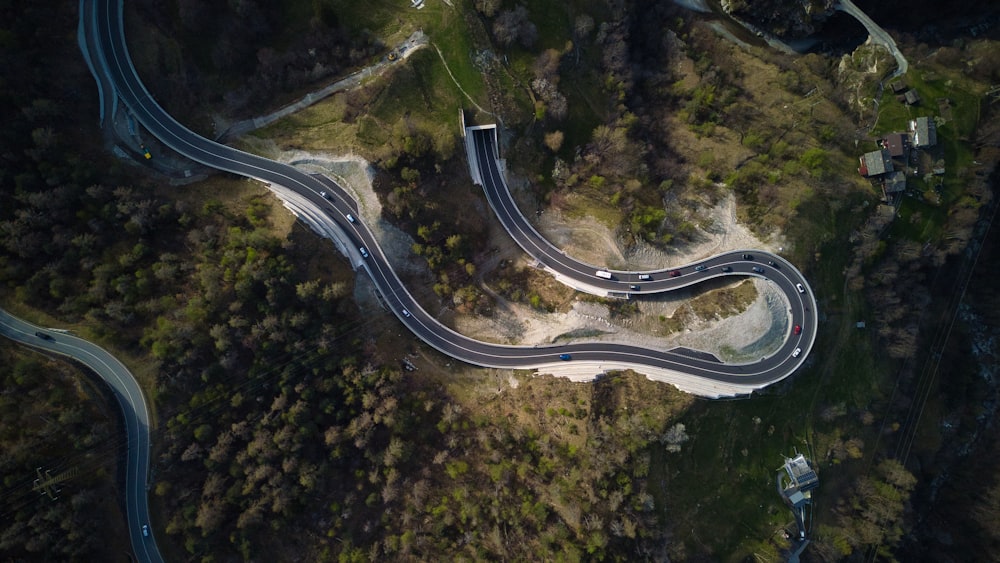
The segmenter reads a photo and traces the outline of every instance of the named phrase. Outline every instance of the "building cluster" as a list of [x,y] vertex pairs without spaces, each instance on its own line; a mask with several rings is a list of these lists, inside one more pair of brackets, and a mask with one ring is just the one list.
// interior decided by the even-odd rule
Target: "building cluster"
[[[893,195],[905,191],[907,173],[916,174],[917,151],[929,149],[937,144],[935,122],[931,117],[919,117],[910,121],[907,132],[893,132],[877,140],[879,149],[869,152],[860,157],[859,174],[881,184],[885,199],[890,200]],[[936,174],[944,171],[935,169]]]
[[789,506],[794,514],[799,532],[798,539],[805,540],[808,526],[806,508],[812,501],[812,491],[819,486],[819,480],[815,468],[802,453],[793,458],[785,458],[783,468],[787,479],[783,477],[779,468],[776,480],[778,491],[782,498]]

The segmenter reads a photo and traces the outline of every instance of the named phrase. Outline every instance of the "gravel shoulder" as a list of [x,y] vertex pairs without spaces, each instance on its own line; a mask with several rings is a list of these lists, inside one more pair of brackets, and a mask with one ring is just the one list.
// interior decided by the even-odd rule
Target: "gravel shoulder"
[[[578,297],[568,312],[546,313],[498,297],[492,317],[460,315],[438,305],[432,297],[414,293],[430,311],[463,334],[486,341],[508,344],[531,345],[561,341],[584,340],[628,343],[666,350],[678,347],[686,347],[712,353],[725,361],[746,361],[765,356],[777,349],[788,330],[787,315],[788,305],[783,295],[765,280],[754,279],[758,297],[743,313],[723,319],[691,321],[683,331],[669,334],[657,329],[658,319],[676,314],[695,294],[685,291],[638,300],[639,313],[622,318],[613,317],[607,305]],[[557,245],[581,260],[623,269],[659,269],[692,262],[724,251],[743,248],[776,249],[756,238],[747,228],[735,220],[735,198],[727,197],[714,207],[703,210],[713,226],[710,231],[702,231],[695,242],[663,251],[643,243],[625,252],[621,243],[609,229],[596,221],[587,219],[568,221],[557,213],[544,213],[536,222],[536,228]],[[359,216],[373,231],[398,272],[406,278],[430,280],[431,275],[424,261],[411,253],[412,238],[382,219],[382,207],[372,187],[373,171],[364,159],[355,155],[343,156],[279,150],[265,141],[254,141],[255,149],[269,157],[309,171],[323,173],[335,179],[357,199]],[[502,255],[517,255],[522,264],[528,264],[525,255],[504,240],[494,240]]]

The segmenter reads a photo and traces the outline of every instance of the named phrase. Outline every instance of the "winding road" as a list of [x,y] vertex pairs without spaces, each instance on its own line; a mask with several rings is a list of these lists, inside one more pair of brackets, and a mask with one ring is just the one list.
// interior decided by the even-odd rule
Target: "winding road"
[[[61,331],[48,330],[26,322],[0,309],[0,335],[29,346],[71,358],[87,366],[109,385],[122,410],[127,440],[125,502],[128,530],[135,555],[143,561],[163,562],[150,529],[150,535],[145,538],[141,530],[150,522],[146,486],[150,463],[150,417],[145,398],[137,381],[128,369],[116,358],[99,346]],[[43,334],[44,338],[36,335]]]
[[[397,276],[370,230],[359,220],[349,221],[346,216],[357,208],[346,192],[331,180],[312,175],[295,168],[225,146],[198,135],[177,122],[158,105],[139,78],[128,53],[122,21],[122,0],[95,0],[93,15],[99,52],[96,57],[121,99],[147,131],[173,150],[204,165],[256,179],[288,189],[326,214],[325,220],[336,225],[350,244],[346,249],[356,265],[368,273],[386,304],[418,338],[445,354],[474,365],[498,368],[539,369],[560,365],[568,353],[574,362],[588,362],[606,369],[666,370],[682,376],[674,384],[684,389],[684,380],[701,379],[715,382],[716,396],[749,393],[789,376],[805,359],[815,336],[814,300],[810,291],[797,292],[796,283],[808,288],[805,280],[792,265],[780,257],[753,251],[759,259],[781,264],[780,268],[764,267],[761,262],[742,260],[742,251],[721,254],[705,261],[705,271],[683,268],[684,274],[676,278],[660,275],[645,283],[645,292],[668,291],[724,275],[756,275],[751,267],[763,268],[762,276],[774,282],[789,298],[791,323],[802,326],[802,333],[787,339],[779,351],[752,364],[726,364],[706,355],[672,352],[614,343],[579,343],[530,347],[501,345],[477,341],[449,329],[421,308]],[[480,130],[477,157],[488,198],[511,235],[537,260],[570,279],[601,288],[628,292],[629,281],[635,284],[640,274],[618,273],[614,281],[595,277],[596,268],[570,259],[542,238],[516,209],[500,173],[491,136]],[[721,266],[731,267],[731,272],[723,272]]]
[[[356,217],[358,208],[347,192],[332,180],[216,143],[189,130],[166,113],[144,87],[130,58],[124,35],[122,0],[81,0],[81,46],[102,92],[102,116],[119,99],[150,134],[175,151],[201,164],[261,181],[295,197],[299,208],[306,204],[340,241],[353,264],[368,273],[385,303],[417,337],[444,354],[477,366],[541,370],[555,373],[568,368],[596,374],[614,369],[632,369],[685,391],[711,397],[747,394],[784,379],[802,365],[814,344],[817,327],[815,298],[802,274],[782,257],[756,250],[741,250],[720,254],[691,265],[650,272],[610,272],[611,278],[596,276],[598,268],[570,258],[543,238],[516,208],[500,168],[494,131],[489,128],[470,128],[473,165],[492,208],[509,233],[529,255],[564,282],[592,293],[649,294],[675,290],[721,276],[757,276],[771,281],[787,298],[790,324],[802,327],[798,335],[788,329],[785,341],[777,351],[759,361],[743,364],[726,364],[709,354],[687,350],[666,351],[615,343],[585,342],[560,345],[508,346],[477,341],[453,331],[422,309],[399,279],[370,230]],[[122,366],[106,373],[95,369],[115,390],[129,423],[128,521],[137,556],[146,561],[161,561],[152,536],[143,537],[140,527],[149,521],[145,492],[149,467],[148,414],[138,385]],[[25,324],[15,339],[80,359],[92,355],[110,366],[118,362],[97,347],[63,334],[45,343]]]

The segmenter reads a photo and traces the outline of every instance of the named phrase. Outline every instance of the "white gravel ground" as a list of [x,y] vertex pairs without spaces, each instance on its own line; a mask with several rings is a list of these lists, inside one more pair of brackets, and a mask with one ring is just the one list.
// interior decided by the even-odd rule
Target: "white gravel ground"
[[[698,321],[679,334],[657,335],[655,329],[639,330],[637,325],[656,326],[656,322],[644,322],[640,319],[611,320],[607,306],[578,299],[568,313],[542,313],[520,304],[499,300],[493,317],[452,316],[455,330],[486,341],[525,345],[574,340],[596,340],[627,343],[662,349],[686,347],[712,353],[724,361],[748,361],[765,356],[777,348],[788,330],[786,299],[768,281],[753,279],[760,297],[743,313],[723,320]],[[565,221],[556,213],[545,213],[535,227],[578,259],[622,269],[658,269],[692,262],[728,250],[747,248],[777,250],[755,238],[749,230],[735,221],[735,200],[730,196],[714,208],[705,210],[714,220],[713,232],[702,232],[698,242],[664,251],[643,244],[626,254],[607,228],[595,221]],[[298,151],[288,152],[269,151],[274,158],[309,171],[321,172],[338,180],[358,201],[358,214],[373,231],[395,267],[405,273],[430,276],[424,263],[411,253],[412,238],[381,219],[381,207],[371,185],[373,174],[367,162],[358,156],[317,155]],[[671,315],[692,296],[681,293],[639,301],[640,311],[647,320]],[[547,371],[578,380],[593,378],[595,366],[578,365],[573,373],[561,373],[570,367],[556,366]],[[653,378],[677,385],[677,374],[647,374]],[[684,389],[709,395],[713,390]],[[732,394],[730,390],[714,390],[723,395]]]

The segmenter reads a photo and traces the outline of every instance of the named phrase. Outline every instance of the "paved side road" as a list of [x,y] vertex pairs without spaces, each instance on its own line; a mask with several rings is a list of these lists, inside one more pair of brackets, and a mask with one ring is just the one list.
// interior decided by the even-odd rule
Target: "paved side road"
[[218,141],[223,142],[246,133],[262,128],[278,120],[308,107],[338,92],[356,87],[372,76],[380,75],[391,66],[404,60],[418,49],[427,45],[428,41],[426,36],[422,31],[418,30],[391,52],[394,58],[384,57],[374,64],[351,74],[325,87],[306,95],[299,100],[264,116],[260,116],[234,123],[218,136]]
[[[157,548],[151,527],[148,536],[143,535],[142,526],[150,524],[147,494],[147,480],[150,462],[149,412],[140,386],[128,369],[120,361],[98,345],[62,332],[44,329],[14,316],[0,308],[0,335],[22,344],[71,358],[87,366],[101,378],[112,390],[122,410],[127,441],[125,500],[128,528],[134,554],[140,561],[158,563],[163,561]],[[49,337],[43,338],[36,336],[39,332]]]
[[[633,369],[642,373],[670,374],[669,382],[683,390],[711,397],[748,394],[787,377],[805,361],[815,336],[815,301],[800,274],[781,258],[754,251],[754,256],[775,262],[770,272],[741,251],[712,257],[704,268],[670,274],[668,280],[650,280],[659,292],[676,289],[703,279],[725,275],[761,276],[777,284],[789,299],[792,322],[802,326],[801,332],[786,340],[781,350],[759,361],[743,364],[722,364],[717,359],[624,344],[597,342],[562,343],[534,346],[507,346],[473,340],[450,329],[419,305],[396,274],[369,228],[350,214],[357,210],[344,189],[300,170],[208,140],[187,129],[163,110],[143,85],[130,58],[123,30],[122,0],[89,0],[96,11],[97,57],[122,100],[143,127],[165,145],[195,162],[279,186],[315,208],[316,219],[339,228],[353,244],[345,245],[356,268],[368,274],[378,288],[387,307],[421,340],[448,356],[482,367],[549,370],[571,366],[576,371],[592,376],[612,370]],[[635,279],[642,274],[605,272],[598,276],[592,267],[569,260],[545,241],[535,240],[529,232],[521,230],[538,253],[554,263],[559,260],[562,274],[601,287],[607,285],[628,287],[623,278]],[[492,191],[501,191],[502,181],[491,136],[480,136],[477,161]],[[520,213],[512,212],[500,218],[506,222]]]
[[899,50],[893,38],[850,0],[840,0],[836,8],[856,18],[866,29],[869,33],[872,41],[877,44],[883,45],[892,55],[896,59],[898,68],[890,78],[893,78],[904,75],[908,69],[908,61]]

